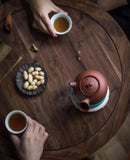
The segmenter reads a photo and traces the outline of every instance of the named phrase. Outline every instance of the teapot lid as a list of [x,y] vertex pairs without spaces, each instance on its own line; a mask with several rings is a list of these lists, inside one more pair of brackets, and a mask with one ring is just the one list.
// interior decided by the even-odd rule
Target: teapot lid
[[91,76],[87,76],[83,78],[80,82],[80,86],[79,86],[82,93],[88,96],[93,96],[97,91],[98,93],[98,91],[100,87],[100,83],[98,79],[94,76],[90,75]]

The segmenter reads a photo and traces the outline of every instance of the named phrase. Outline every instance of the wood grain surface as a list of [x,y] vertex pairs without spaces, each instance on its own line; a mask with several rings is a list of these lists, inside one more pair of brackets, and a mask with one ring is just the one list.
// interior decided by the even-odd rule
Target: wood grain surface
[[[75,1],[75,5],[70,1],[61,2],[57,0],[55,3],[68,12],[73,22],[72,30],[66,35],[55,38],[35,31],[31,26],[31,17],[30,10],[21,4],[16,6],[8,3],[0,8],[4,10],[0,14],[0,40],[10,45],[13,49],[6,59],[0,64],[0,115],[0,151],[9,158],[17,159],[17,155],[12,143],[4,126],[4,119],[8,112],[15,109],[20,109],[46,127],[49,137],[45,145],[43,156],[45,158],[58,160],[63,159],[71,160],[74,159],[80,159],[94,152],[106,143],[117,131],[123,122],[127,115],[129,95],[129,74],[130,45],[124,33],[119,26],[107,13],[88,1]],[[107,79],[110,89],[110,98],[108,103],[104,109],[94,113],[83,113],[77,110],[72,103],[70,96],[70,88],[68,83],[76,77],[80,72],[89,69],[95,69],[102,73]],[[30,63],[37,63],[44,67],[48,74],[48,82],[46,90],[38,96],[28,97],[19,92],[15,84],[15,77],[17,72],[21,66]],[[12,15],[14,27],[13,31],[9,35],[3,31],[4,19],[6,15],[5,10],[6,7],[13,10]],[[33,43],[38,47],[39,50],[36,54],[29,49]],[[77,61],[77,51],[81,51],[81,61]]]

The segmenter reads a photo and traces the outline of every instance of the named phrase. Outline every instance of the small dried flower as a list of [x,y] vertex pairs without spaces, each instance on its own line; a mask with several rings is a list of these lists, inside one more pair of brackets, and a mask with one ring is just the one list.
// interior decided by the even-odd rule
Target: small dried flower
[[31,49],[33,52],[37,52],[38,50],[38,49],[35,44],[32,44]]
[[81,58],[81,54],[80,51],[77,51],[77,58],[80,62]]

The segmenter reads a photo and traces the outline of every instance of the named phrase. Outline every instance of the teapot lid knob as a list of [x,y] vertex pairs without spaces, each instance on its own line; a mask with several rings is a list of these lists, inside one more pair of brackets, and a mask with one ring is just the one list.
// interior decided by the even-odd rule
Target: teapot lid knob
[[92,96],[93,95],[99,90],[100,86],[99,80],[95,77],[93,76],[87,76],[83,78],[80,82],[80,89],[82,93],[88,96]]

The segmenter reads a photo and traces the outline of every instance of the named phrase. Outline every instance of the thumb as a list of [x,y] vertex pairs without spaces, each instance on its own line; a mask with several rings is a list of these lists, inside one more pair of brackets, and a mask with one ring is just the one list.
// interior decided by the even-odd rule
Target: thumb
[[20,140],[18,136],[11,134],[11,138],[16,148],[19,146]]

